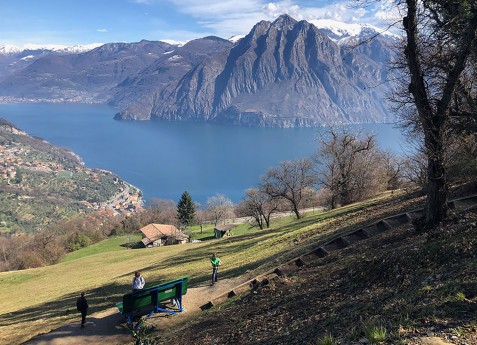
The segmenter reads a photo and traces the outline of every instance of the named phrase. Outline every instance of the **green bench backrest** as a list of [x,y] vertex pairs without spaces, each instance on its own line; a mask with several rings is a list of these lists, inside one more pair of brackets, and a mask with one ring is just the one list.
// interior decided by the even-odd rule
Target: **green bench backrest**
[[[118,307],[121,313],[124,314],[139,309],[139,308],[152,305],[153,306],[159,303],[173,298],[177,298],[181,295],[185,295],[187,291],[188,281],[188,277],[184,277],[142,289],[140,295],[132,296],[140,291],[123,295],[123,302],[121,307],[118,302]],[[182,280],[182,291],[180,291],[181,284],[180,283]]]

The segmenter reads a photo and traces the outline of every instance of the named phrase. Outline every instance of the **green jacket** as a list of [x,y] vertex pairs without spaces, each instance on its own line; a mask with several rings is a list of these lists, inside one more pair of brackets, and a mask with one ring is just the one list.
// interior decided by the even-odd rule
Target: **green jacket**
[[215,267],[219,266],[221,262],[219,258],[217,257],[213,258],[215,259],[211,259],[212,266]]

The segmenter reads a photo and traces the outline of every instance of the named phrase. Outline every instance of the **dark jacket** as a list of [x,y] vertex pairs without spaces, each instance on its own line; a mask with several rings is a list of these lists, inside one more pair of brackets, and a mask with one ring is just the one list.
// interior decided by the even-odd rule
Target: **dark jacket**
[[77,310],[81,312],[86,312],[88,308],[88,304],[86,299],[83,295],[82,297],[78,298],[77,303]]

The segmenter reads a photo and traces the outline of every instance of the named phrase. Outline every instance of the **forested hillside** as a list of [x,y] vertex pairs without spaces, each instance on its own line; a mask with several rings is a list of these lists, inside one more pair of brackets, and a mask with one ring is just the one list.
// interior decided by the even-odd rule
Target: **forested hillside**
[[41,229],[50,224],[62,220],[70,219],[80,214],[84,214],[99,209],[106,204],[109,199],[125,190],[129,185],[111,172],[86,167],[79,157],[67,148],[57,147],[40,138],[33,137],[22,131],[6,120],[0,119],[0,232],[28,232]]

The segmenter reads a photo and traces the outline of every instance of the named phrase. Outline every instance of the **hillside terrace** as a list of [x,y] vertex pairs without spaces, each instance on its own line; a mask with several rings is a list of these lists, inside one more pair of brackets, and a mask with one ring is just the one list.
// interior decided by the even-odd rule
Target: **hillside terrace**
[[[26,161],[18,156],[29,153],[23,148],[21,148],[14,144],[0,146],[0,182],[4,181],[10,183],[10,179],[15,178],[18,167],[27,170],[32,171],[52,173],[58,178],[72,178],[74,174],[84,173],[95,182],[100,182],[100,177],[113,174],[105,169],[98,169],[84,168],[76,165],[72,171],[65,169],[61,163],[54,162],[32,161]],[[116,213],[129,215],[136,212],[141,209],[141,199],[137,193],[130,194],[124,193],[124,187],[120,185],[119,179],[114,182],[118,184],[118,194],[122,200],[112,205],[107,202],[101,204],[95,203],[90,203],[84,200],[82,202],[87,208],[96,210],[105,209],[111,209]]]
[[141,201],[137,193],[130,195],[126,196],[124,200],[111,206],[106,203],[95,203],[97,202],[90,203],[84,200],[80,202],[87,208],[99,211],[106,211],[111,210],[113,215],[123,214],[124,215],[130,215],[141,210],[142,208]]
[[61,97],[59,98],[36,98],[18,97],[4,96],[0,96],[0,104],[17,103],[63,103],[67,102],[74,103],[84,103],[93,104],[102,103],[102,102],[94,99],[94,97],[86,96],[72,95],[72,97],[66,98]]

